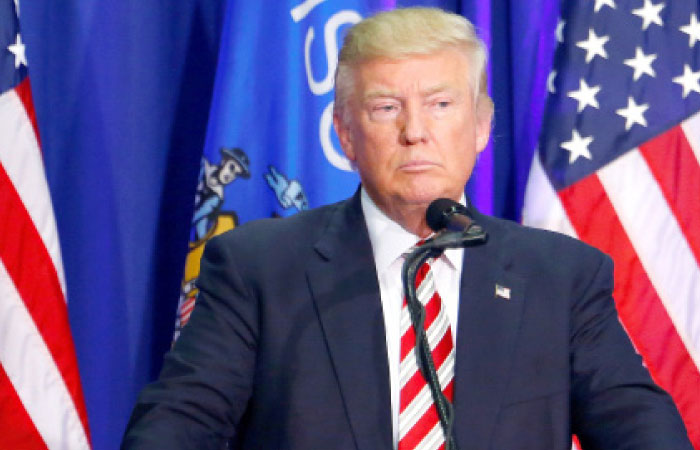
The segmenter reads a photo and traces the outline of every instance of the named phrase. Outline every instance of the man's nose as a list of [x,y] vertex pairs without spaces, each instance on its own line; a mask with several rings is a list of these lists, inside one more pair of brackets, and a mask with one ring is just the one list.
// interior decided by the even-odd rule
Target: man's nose
[[404,144],[409,145],[427,141],[428,133],[427,123],[422,111],[418,108],[406,108],[404,111],[404,117],[402,133],[402,139]]

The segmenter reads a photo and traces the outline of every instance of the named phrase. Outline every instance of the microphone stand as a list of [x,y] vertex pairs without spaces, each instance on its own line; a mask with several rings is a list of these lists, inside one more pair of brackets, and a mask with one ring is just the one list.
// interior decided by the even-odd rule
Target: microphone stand
[[473,224],[463,231],[442,231],[415,249],[406,257],[402,269],[402,281],[411,320],[416,336],[416,344],[415,348],[417,365],[428,385],[434,402],[445,437],[445,450],[457,450],[452,431],[454,418],[452,405],[442,392],[429,344],[424,330],[425,314],[425,308],[417,298],[415,282],[418,270],[427,259],[437,257],[447,248],[464,248],[479,245],[485,243],[487,239],[487,234],[478,224]]

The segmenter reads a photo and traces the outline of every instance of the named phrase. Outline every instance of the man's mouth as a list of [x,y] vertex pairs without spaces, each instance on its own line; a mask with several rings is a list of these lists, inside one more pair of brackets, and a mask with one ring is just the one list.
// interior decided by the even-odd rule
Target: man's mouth
[[401,171],[408,172],[419,172],[429,170],[436,167],[437,165],[436,163],[426,160],[412,160],[414,161],[409,161],[401,164],[399,168]]

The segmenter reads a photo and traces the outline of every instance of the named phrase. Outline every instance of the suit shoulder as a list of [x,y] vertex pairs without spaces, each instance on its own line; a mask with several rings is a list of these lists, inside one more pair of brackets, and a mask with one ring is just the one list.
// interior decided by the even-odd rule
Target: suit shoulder
[[604,259],[610,259],[608,255],[596,248],[578,239],[559,232],[525,226],[510,220],[481,215],[479,219],[484,225],[487,230],[493,230],[495,234],[501,236],[507,246],[524,254],[541,258],[550,261],[554,258],[566,260],[592,261]]
[[207,247],[233,246],[241,250],[262,251],[266,248],[275,247],[279,245],[292,246],[296,244],[307,242],[313,242],[318,234],[325,229],[331,217],[340,209],[344,207],[345,201],[299,212],[291,216],[282,218],[267,218],[254,220],[240,225],[233,229],[213,238],[207,243]]

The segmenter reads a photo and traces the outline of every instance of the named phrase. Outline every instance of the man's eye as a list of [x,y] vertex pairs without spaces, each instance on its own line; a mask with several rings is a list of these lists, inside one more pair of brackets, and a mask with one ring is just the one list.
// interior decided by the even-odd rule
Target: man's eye
[[377,105],[379,106],[375,107],[375,110],[382,112],[391,112],[395,110],[396,108],[396,106],[392,104],[384,104],[382,105]]
[[377,103],[379,104],[372,105],[370,109],[370,117],[376,120],[381,120],[390,119],[396,116],[400,109],[400,105],[393,103]]
[[449,100],[442,100],[436,102],[436,106],[439,108],[444,108],[442,109],[449,107],[451,103]]

